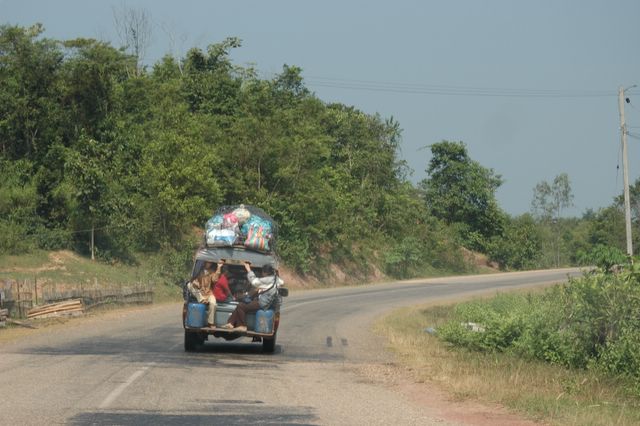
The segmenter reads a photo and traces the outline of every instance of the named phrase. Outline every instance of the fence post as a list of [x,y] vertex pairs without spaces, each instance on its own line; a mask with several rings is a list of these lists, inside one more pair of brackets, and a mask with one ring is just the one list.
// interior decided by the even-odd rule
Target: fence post
[[21,288],[20,283],[17,279],[16,281],[17,287],[17,299],[18,311],[18,315],[21,319],[22,317],[22,311],[21,292]]
[[14,286],[13,281],[10,281],[9,284],[9,292],[11,293],[12,297],[13,307],[12,305],[13,311],[12,315],[15,315],[15,297]]

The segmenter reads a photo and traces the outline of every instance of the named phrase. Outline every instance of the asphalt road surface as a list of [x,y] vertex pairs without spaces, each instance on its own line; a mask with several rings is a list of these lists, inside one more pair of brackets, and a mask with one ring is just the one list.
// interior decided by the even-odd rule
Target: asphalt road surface
[[29,333],[29,337],[0,344],[0,425],[46,425],[59,424],[82,425],[238,425],[243,424],[316,425],[407,425],[452,424],[391,388],[361,375],[362,370],[381,368],[392,358],[384,349],[385,343],[369,331],[372,321],[395,307],[463,296],[471,293],[530,286],[565,281],[568,274],[578,274],[574,269],[432,279],[336,289],[296,292],[285,300],[275,354],[262,354],[261,346],[246,338],[230,342],[213,338],[195,353],[184,353],[180,304],[166,304],[113,312],[67,323],[63,326]]

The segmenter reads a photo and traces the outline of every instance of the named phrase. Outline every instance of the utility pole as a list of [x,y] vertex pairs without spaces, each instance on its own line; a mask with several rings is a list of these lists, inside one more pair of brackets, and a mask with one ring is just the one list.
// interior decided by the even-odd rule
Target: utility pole
[[95,260],[95,254],[94,256],[95,250],[94,241],[95,243],[94,236],[95,226],[92,222],[91,235],[91,259],[92,261]]
[[631,228],[630,198],[629,191],[628,169],[627,150],[627,134],[624,110],[624,102],[625,98],[624,93],[624,89],[621,85],[619,88],[619,107],[620,121],[621,137],[623,161],[624,196],[625,212],[626,236],[627,255],[631,256],[633,255]]

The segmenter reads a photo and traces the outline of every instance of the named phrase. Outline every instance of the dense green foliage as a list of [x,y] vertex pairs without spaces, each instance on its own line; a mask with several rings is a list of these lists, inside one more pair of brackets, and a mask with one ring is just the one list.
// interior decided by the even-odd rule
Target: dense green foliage
[[[431,145],[431,159],[426,168],[428,176],[417,187],[407,180],[411,172],[398,155],[401,139],[401,125],[393,119],[364,113],[351,106],[321,101],[306,87],[299,67],[285,65],[272,79],[258,79],[256,69],[235,65],[228,55],[242,45],[239,39],[231,37],[202,49],[190,49],[184,58],[164,57],[149,68],[140,67],[139,59],[100,40],[82,39],[60,41],[45,38],[40,24],[29,28],[0,25],[0,254],[26,252],[35,248],[52,249],[68,248],[87,255],[94,232],[96,256],[101,260],[135,262],[137,252],[158,253],[173,268],[165,274],[170,281],[180,274],[179,259],[185,259],[184,269],[205,222],[219,204],[253,203],[270,213],[282,225],[278,249],[285,263],[301,273],[321,273],[330,262],[357,266],[365,275],[376,267],[395,277],[411,277],[438,269],[461,271],[467,269],[460,246],[487,254],[505,270],[574,264],[588,260],[584,255],[597,245],[622,248],[625,240],[620,203],[576,219],[561,218],[560,211],[571,199],[568,176],[560,174],[552,185],[541,183],[534,193],[536,204],[544,214],[511,218],[501,210],[494,196],[503,179],[471,158],[463,142],[442,141]],[[640,182],[631,190],[636,201],[640,195]]]
[[542,253],[542,235],[543,230],[530,214],[525,214],[518,217],[506,219],[503,234],[491,238],[488,244],[487,251],[493,260],[498,262],[503,269],[514,269],[518,270],[533,269],[540,266]]
[[428,209],[431,214],[456,228],[463,244],[467,247],[485,252],[490,238],[502,234],[505,215],[499,207],[494,193],[502,183],[501,177],[470,158],[465,145],[461,142],[443,141],[431,146],[432,158],[427,169],[428,177],[421,184]]
[[241,46],[240,40],[231,37],[204,50],[191,49],[182,60],[165,57],[148,70],[138,70],[137,59],[101,41],[83,39],[60,41],[43,38],[41,26],[28,28],[2,26],[0,34],[0,253],[19,253],[35,248],[71,248],[87,254],[93,229],[97,256],[102,259],[135,262],[135,252],[160,252],[167,279],[175,281],[198,240],[197,232],[219,204],[249,203],[264,208],[281,224],[279,251],[285,263],[301,272],[320,272],[327,263],[358,261],[366,270],[369,258],[390,273],[401,277],[424,272],[432,268],[465,269],[447,226],[429,215],[414,188],[406,179],[407,169],[397,156],[401,132],[397,121],[363,113],[350,106],[323,103],[305,87],[299,67],[287,66],[272,79],[258,79],[255,70],[234,65],[229,58],[230,51]]
[[576,279],[571,279],[568,284],[551,288],[541,294],[503,294],[487,301],[477,301],[456,305],[453,319],[437,331],[444,340],[459,346],[481,351],[505,351],[529,358],[542,360],[573,368],[590,368],[630,380],[633,384],[633,391],[640,395],[640,268],[636,265],[627,264],[623,269],[615,271],[608,269],[611,259],[619,259],[620,253],[600,249],[593,256],[602,260],[605,267]]

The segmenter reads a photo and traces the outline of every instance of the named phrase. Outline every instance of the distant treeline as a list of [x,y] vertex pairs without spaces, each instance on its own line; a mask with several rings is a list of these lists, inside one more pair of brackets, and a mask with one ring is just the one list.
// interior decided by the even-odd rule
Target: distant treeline
[[462,271],[467,267],[460,247],[485,252],[507,269],[577,262],[577,248],[586,252],[598,243],[622,248],[624,228],[618,204],[575,220],[553,220],[553,213],[513,218],[501,211],[494,196],[503,179],[469,158],[464,143],[443,141],[432,145],[427,179],[416,186],[407,179],[411,172],[399,157],[402,130],[396,120],[364,113],[350,106],[322,101],[306,88],[299,67],[286,65],[272,79],[261,79],[254,68],[237,66],[229,59],[230,50],[241,47],[240,39],[228,38],[205,49],[192,48],[184,58],[165,57],[147,69],[141,68],[137,58],[105,42],[91,39],[57,41],[44,37],[40,26],[26,27],[0,26],[0,253],[20,253],[35,248],[55,249],[66,248],[89,254],[92,230],[98,258],[134,262],[138,252],[169,253],[179,264],[193,248],[197,233],[218,205],[246,203],[264,208],[280,225],[278,248],[285,264],[303,273],[317,272],[333,261],[350,265],[362,272],[375,265],[389,274],[402,277],[424,273],[432,268]]

